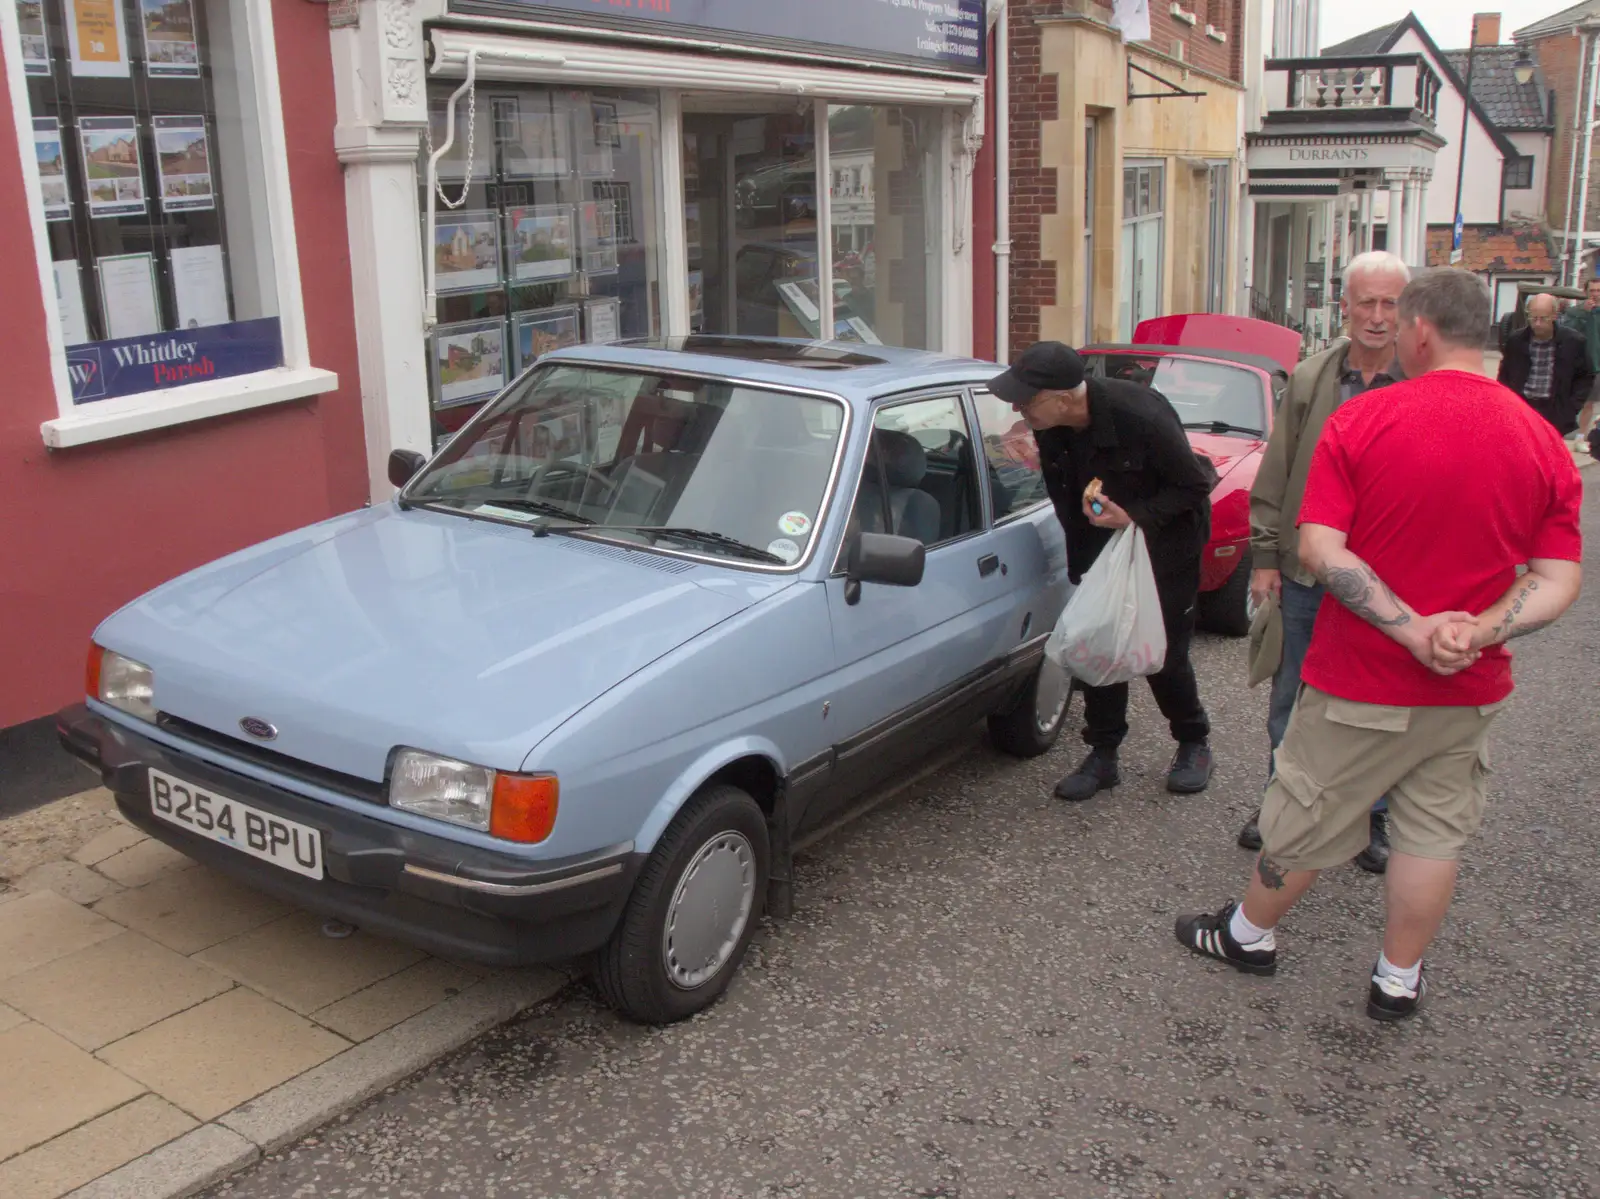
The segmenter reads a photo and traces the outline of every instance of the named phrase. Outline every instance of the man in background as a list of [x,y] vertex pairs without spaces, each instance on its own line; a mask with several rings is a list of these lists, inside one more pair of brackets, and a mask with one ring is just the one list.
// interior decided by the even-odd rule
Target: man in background
[[1176,921],[1176,938],[1189,950],[1257,975],[1277,971],[1275,927],[1323,870],[1347,860],[1362,846],[1372,796],[1389,794],[1394,850],[1387,873],[1385,938],[1367,989],[1367,1015],[1381,1021],[1412,1016],[1427,996],[1422,961],[1453,899],[1460,853],[1481,825],[1487,799],[1488,730],[1513,692],[1512,661],[1503,644],[1554,623],[1576,599],[1582,582],[1581,483],[1571,452],[1552,428],[1483,372],[1483,344],[1492,306],[1487,284],[1468,272],[1443,267],[1414,278],[1400,297],[1399,355],[1408,380],[1345,405],[1329,420],[1315,452],[1301,510],[1300,558],[1328,590],[1303,669],[1304,688],[1283,741],[1260,819],[1264,845],[1243,902]]
[[1562,324],[1584,337],[1589,368],[1595,382],[1587,399],[1580,410],[1574,442],[1582,449],[1583,435],[1592,429],[1597,392],[1600,387],[1600,276],[1590,278],[1586,286],[1586,299],[1584,303],[1570,305],[1562,317]]
[[[1299,561],[1297,545],[1299,510],[1312,457],[1325,422],[1337,408],[1357,396],[1404,378],[1396,358],[1397,300],[1410,278],[1410,270],[1399,256],[1377,250],[1354,257],[1344,270],[1340,306],[1351,336],[1296,367],[1274,426],[1251,493],[1252,601],[1259,607],[1271,592],[1278,596],[1282,625],[1282,657],[1271,683],[1268,723],[1269,743],[1274,752],[1284,737],[1300,686],[1301,669],[1325,590]],[[1385,802],[1380,796],[1371,814],[1368,846],[1356,857],[1357,865],[1371,873],[1383,873],[1388,859]],[[1238,845],[1253,851],[1261,848],[1257,809],[1238,836]]]
[[[1579,430],[1579,411],[1588,404],[1595,377],[1590,366],[1590,355],[1583,336],[1558,322],[1559,306],[1555,296],[1543,293],[1530,298],[1527,304],[1527,325],[1506,340],[1498,373],[1499,381],[1522,398],[1566,439]],[[1591,286],[1591,294],[1600,291],[1600,287]]]

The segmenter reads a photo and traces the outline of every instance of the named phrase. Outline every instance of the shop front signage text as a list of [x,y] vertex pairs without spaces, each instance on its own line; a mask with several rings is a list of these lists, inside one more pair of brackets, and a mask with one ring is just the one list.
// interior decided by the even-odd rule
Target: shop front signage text
[[[497,5],[587,15],[611,27],[638,28],[647,23],[651,29],[662,33],[675,26],[686,35],[744,35],[761,42],[825,48],[847,57],[910,62],[976,74],[986,71],[986,33],[984,0],[499,0]],[[457,0],[462,8],[478,7],[482,0]],[[827,41],[819,41],[818,30],[826,30]]]
[[1334,148],[1322,147],[1320,148],[1289,148],[1289,158],[1291,162],[1336,162],[1365,163],[1369,157],[1368,151],[1361,147],[1352,147]]
[[281,329],[275,317],[69,347],[65,353],[74,404],[154,391],[208,379],[236,376],[271,369],[282,364]]

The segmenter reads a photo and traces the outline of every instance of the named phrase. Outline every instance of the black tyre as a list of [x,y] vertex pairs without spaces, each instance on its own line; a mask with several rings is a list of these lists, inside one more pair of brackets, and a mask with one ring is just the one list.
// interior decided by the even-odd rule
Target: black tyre
[[1072,678],[1048,659],[1043,658],[1018,700],[1008,711],[991,715],[988,719],[989,734],[996,747],[1008,754],[1021,758],[1038,757],[1053,748],[1064,724],[1072,693]]
[[1230,576],[1220,588],[1199,594],[1197,605],[1197,624],[1202,630],[1232,637],[1244,637],[1250,632],[1249,601],[1250,578],[1252,571],[1250,556],[1246,552]]
[[707,1007],[724,992],[743,957],[762,913],[771,863],[766,820],[754,798],[735,786],[715,784],[696,795],[673,820],[641,872],[618,927],[594,964],[594,980],[603,999],[622,1014],[641,1023],[660,1024],[681,1020]]

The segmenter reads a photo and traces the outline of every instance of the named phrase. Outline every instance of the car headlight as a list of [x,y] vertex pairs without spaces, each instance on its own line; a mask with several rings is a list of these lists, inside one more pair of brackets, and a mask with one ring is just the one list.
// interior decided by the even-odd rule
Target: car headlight
[[484,831],[498,838],[532,844],[546,839],[554,827],[560,790],[555,776],[546,774],[527,775],[502,772],[414,749],[403,749],[395,755],[389,781],[389,802],[392,807],[423,816]]
[[89,695],[136,718],[153,722],[157,714],[153,699],[153,671],[147,665],[97,645],[91,645],[85,689]]

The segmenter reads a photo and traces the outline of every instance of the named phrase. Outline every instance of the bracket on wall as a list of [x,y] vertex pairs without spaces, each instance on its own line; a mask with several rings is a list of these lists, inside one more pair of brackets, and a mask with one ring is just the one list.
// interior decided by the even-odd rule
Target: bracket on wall
[[[1208,93],[1186,90],[1135,63],[1130,59],[1127,63],[1127,98],[1129,102],[1140,99],[1198,98],[1205,96]],[[1154,80],[1168,90],[1164,92],[1135,93],[1133,76],[1134,71]]]

